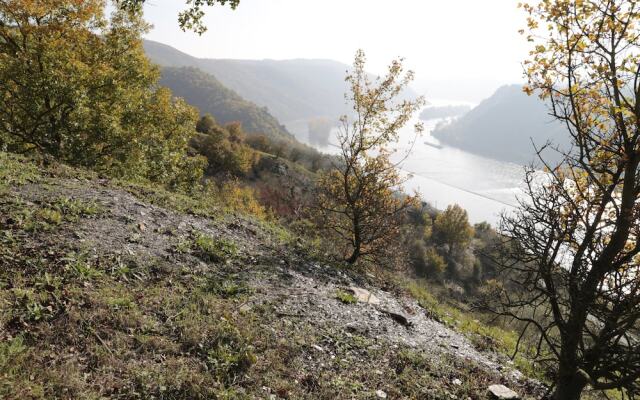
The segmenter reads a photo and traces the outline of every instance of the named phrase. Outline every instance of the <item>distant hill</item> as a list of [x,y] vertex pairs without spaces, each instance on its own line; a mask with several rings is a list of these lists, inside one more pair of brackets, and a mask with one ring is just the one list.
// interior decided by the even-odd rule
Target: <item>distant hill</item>
[[[336,61],[316,59],[312,60],[301,59],[277,61],[273,60],[248,60],[202,59],[193,57],[174,48],[157,42],[146,40],[144,46],[148,56],[157,64],[170,67],[193,66],[213,75],[225,86],[233,90],[246,99],[262,107],[267,107],[270,113],[283,123],[320,117],[335,119],[348,111],[344,101],[344,94],[347,88],[344,78],[349,66]],[[404,96],[415,96],[415,92],[409,91]]]
[[468,112],[472,108],[467,105],[450,105],[448,106],[431,106],[427,107],[422,111],[420,115],[420,119],[424,120],[428,120],[440,118],[453,117],[462,115]]
[[241,122],[244,130],[248,133],[260,133],[275,139],[292,137],[287,131],[266,109],[244,99],[234,91],[225,87],[213,76],[193,67],[164,67],[162,71],[160,84],[171,89],[175,96],[184,98],[187,102],[199,108],[202,113],[210,113],[218,122],[223,124],[235,121]]
[[273,115],[281,121],[291,121],[316,117],[337,117],[345,112],[344,93],[347,87],[344,81],[345,72],[349,66],[338,62],[327,60],[247,60],[201,59],[193,57],[167,45],[147,40],[143,43],[147,54],[156,64],[173,67],[188,66],[196,67],[216,77],[222,84],[235,91],[241,96],[261,106],[266,106]]
[[[489,157],[521,164],[527,164],[536,159],[535,153],[532,141],[537,145],[542,145],[548,140],[566,149],[569,143],[567,131],[561,124],[548,115],[548,110],[545,104],[535,96],[528,96],[522,92],[522,85],[508,85],[500,88],[490,97],[482,102],[476,107],[450,124],[437,127],[433,133],[438,139],[447,144]],[[544,153],[546,159],[555,161],[560,157],[553,151],[549,150]]]

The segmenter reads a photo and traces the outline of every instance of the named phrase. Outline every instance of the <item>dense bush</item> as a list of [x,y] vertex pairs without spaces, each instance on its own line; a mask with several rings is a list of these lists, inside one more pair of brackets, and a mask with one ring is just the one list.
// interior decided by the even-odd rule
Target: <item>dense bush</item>
[[225,127],[218,125],[213,118],[207,114],[199,120],[196,129],[200,134],[193,137],[190,143],[193,148],[200,154],[207,158],[208,162],[208,167],[207,171],[208,175],[228,175],[237,177],[246,175],[250,170],[257,158],[257,154],[249,147],[244,142],[244,133],[239,123],[230,124]]
[[24,0],[11,0],[0,3],[0,83],[0,145],[7,150],[23,153],[38,152],[50,155],[67,163],[90,167],[119,177],[148,179],[173,186],[189,186],[200,178],[204,159],[187,155],[187,142],[192,135],[197,115],[193,108],[181,101],[173,100],[167,90],[157,88],[158,70],[150,64],[143,51],[140,38],[147,26],[137,15],[116,11],[108,20],[104,15],[102,1],[43,0],[36,2]]
[[264,135],[249,135],[245,141],[249,146],[258,151],[271,154],[299,164],[310,171],[315,172],[332,168],[333,164],[333,158],[325,154],[319,152],[311,147],[292,140],[273,140]]
[[434,238],[438,244],[447,246],[448,255],[452,255],[457,252],[463,250],[473,237],[473,229],[469,223],[466,210],[457,205],[449,205],[446,210],[438,214],[433,225],[433,234]]
[[496,278],[497,270],[495,260],[502,244],[499,234],[486,222],[478,223],[473,227],[469,224],[465,210],[456,205],[449,206],[445,211],[438,211],[425,204],[407,211],[402,234],[403,242],[409,256],[408,260],[413,268],[415,274],[435,282],[451,281],[470,292],[475,293],[490,279]]
[[443,257],[439,254],[435,248],[427,246],[423,240],[417,240],[411,248],[410,252],[416,272],[421,276],[436,280],[440,280],[444,271],[446,270],[447,263]]

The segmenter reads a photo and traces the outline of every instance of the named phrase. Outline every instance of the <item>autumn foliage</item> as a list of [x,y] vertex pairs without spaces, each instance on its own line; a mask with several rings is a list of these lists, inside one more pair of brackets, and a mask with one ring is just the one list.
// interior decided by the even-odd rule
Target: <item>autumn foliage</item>
[[146,179],[176,187],[189,187],[200,178],[206,161],[201,157],[193,157],[187,154],[188,140],[194,134],[197,111],[182,100],[173,99],[169,91],[155,86],[159,76],[158,69],[150,64],[143,51],[140,37],[147,27],[138,14],[115,12],[108,20],[104,15],[104,2],[99,0],[78,1],[66,0],[12,0],[0,2],[0,139],[0,145],[8,150],[23,153],[40,152],[71,164],[90,167],[114,176],[132,179]]
[[[348,96],[355,115],[351,124],[346,116],[341,119],[342,124],[338,136],[341,150],[338,161],[330,171],[322,175],[319,181],[318,200],[321,225],[339,237],[344,245],[345,260],[352,264],[362,257],[385,254],[397,243],[402,214],[409,207],[416,204],[417,196],[408,196],[401,193],[401,185],[405,178],[400,175],[397,164],[391,161],[399,136],[399,130],[424,103],[424,99],[398,101],[398,96],[413,78],[411,71],[405,74],[400,60],[394,61],[389,67],[387,75],[372,82],[365,71],[365,55],[360,51],[356,54],[353,71],[346,78],[351,90]],[[422,131],[422,126],[418,123],[415,127],[416,135]]]
[[502,230],[509,239],[504,272],[520,290],[501,292],[502,313],[523,322],[536,337],[537,359],[551,368],[555,382],[554,399],[579,399],[585,388],[622,391],[624,398],[635,398],[640,392],[640,279],[640,133],[640,25],[639,3],[635,1],[609,0],[546,0],[523,6],[528,14],[529,41],[534,45],[526,65],[529,84],[526,91],[538,94],[551,104],[551,114],[565,125],[573,147],[561,154],[563,162],[553,165],[541,158],[545,173],[532,169],[528,171],[526,196],[516,212],[503,218]]

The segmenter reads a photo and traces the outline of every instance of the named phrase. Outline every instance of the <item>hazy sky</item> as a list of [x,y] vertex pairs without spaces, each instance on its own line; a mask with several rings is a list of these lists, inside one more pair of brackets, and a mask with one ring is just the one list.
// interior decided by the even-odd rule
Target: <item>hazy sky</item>
[[180,32],[175,16],[184,6],[183,0],[148,0],[145,18],[155,26],[147,37],[170,45],[197,57],[253,59],[327,58],[350,63],[356,49],[363,48],[368,56],[370,72],[381,73],[392,57],[405,56],[407,66],[416,71],[420,89],[428,93],[431,85],[437,92],[442,83],[432,85],[432,81],[445,81],[444,86],[478,86],[483,93],[502,84],[519,82],[523,81],[521,63],[526,56],[528,48],[527,43],[517,31],[524,27],[524,12],[517,8],[517,0],[242,0],[236,11],[218,6],[208,9],[206,21],[209,30],[202,36]]

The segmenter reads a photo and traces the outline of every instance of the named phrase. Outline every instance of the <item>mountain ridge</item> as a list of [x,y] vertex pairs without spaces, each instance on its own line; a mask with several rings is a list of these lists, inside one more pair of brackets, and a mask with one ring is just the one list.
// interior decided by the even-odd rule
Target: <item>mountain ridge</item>
[[[352,67],[341,62],[322,58],[314,59],[300,58],[281,60],[270,59],[256,60],[201,58],[195,57],[165,44],[145,39],[143,43],[148,57],[154,62],[162,66],[171,67],[192,66],[212,75],[228,88],[233,90],[247,100],[267,109],[274,116],[285,125],[293,121],[308,120],[320,117],[337,120],[339,116],[349,113],[350,109],[345,103],[344,94],[349,90],[344,75]],[[410,89],[402,96],[409,97],[416,97],[416,92]]]
[[[344,82],[344,75],[349,66],[335,61],[323,59],[261,60],[246,60],[198,58],[161,43],[145,40],[144,45],[146,53],[152,61],[162,66],[169,67],[192,66],[212,75],[227,87],[233,90],[246,99],[268,109],[277,119],[283,122],[316,117],[337,117],[347,111],[344,101],[344,94],[347,88]],[[308,79],[311,74],[314,78]]]

